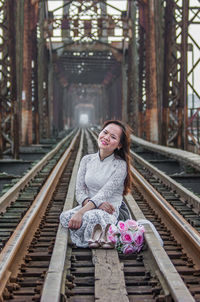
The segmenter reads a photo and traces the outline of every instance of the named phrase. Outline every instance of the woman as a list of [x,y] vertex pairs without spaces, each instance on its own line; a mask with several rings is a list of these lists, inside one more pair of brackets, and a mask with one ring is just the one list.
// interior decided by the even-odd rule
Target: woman
[[73,243],[80,247],[88,247],[88,242],[90,239],[95,225],[99,224],[104,230],[108,224],[115,224],[119,215],[119,209],[123,201],[123,196],[129,192],[132,180],[130,165],[130,133],[129,128],[119,121],[112,120],[105,123],[98,137],[98,144],[99,150],[97,153],[87,155],[82,158],[77,176],[76,191],[76,199],[79,205],[71,210],[61,213],[60,220],[62,225],[70,229],[71,238]]

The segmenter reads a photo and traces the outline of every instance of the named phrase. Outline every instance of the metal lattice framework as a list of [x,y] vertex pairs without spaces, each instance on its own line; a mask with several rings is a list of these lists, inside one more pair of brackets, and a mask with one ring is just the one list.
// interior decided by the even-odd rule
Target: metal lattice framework
[[[188,42],[190,54],[190,62],[187,74],[187,81],[191,95],[190,103],[188,107],[189,111],[188,128],[188,133],[189,137],[197,147],[197,150],[200,149],[200,91],[199,87],[198,80],[200,69],[200,40],[196,38],[199,37],[199,34],[195,37],[189,30],[188,35]],[[199,26],[200,22],[200,6],[198,1],[196,6],[189,7],[189,18],[188,22],[190,30],[191,25]]]
[[[0,121],[1,125],[0,138],[0,153],[2,153],[7,149],[11,149],[13,157],[18,158],[19,154],[19,146],[34,143],[38,143],[40,138],[40,128],[42,134],[47,137],[49,127],[48,123],[49,113],[46,108],[48,100],[48,86],[46,85],[48,77],[48,53],[45,53],[46,46],[44,41],[43,45],[38,46],[37,31],[39,7],[38,1],[6,1],[0,0],[0,54],[1,58],[0,63]],[[39,56],[43,52],[45,58],[42,63],[45,67],[40,74],[38,68],[38,48],[40,49]],[[40,76],[39,80],[42,84],[42,88],[38,81],[38,73]],[[44,116],[44,118],[39,119],[39,115]],[[42,101],[37,101],[40,97]]]
[[[126,44],[128,45],[130,25],[126,11],[121,9],[114,5],[110,5],[104,1],[72,1],[64,0],[61,14],[60,7],[55,8],[48,14],[48,20],[45,20],[45,36],[47,40],[51,39],[53,51],[54,69],[57,78],[55,81],[57,91],[60,84],[60,93],[56,92],[57,104],[54,104],[54,119],[58,121],[56,127],[60,128],[60,121],[62,117],[57,117],[59,111],[55,108],[63,105],[62,98],[66,95],[65,90],[69,90],[77,84],[84,85],[91,84],[96,85],[97,91],[101,85],[106,87],[103,92],[107,95],[110,93],[109,88],[116,79],[121,76],[121,67],[123,43],[121,42],[126,40]],[[104,108],[110,107],[107,97],[104,97],[105,102],[101,106]],[[73,120],[71,114],[72,110],[65,113],[68,115],[62,119]],[[76,101],[74,100],[72,105],[69,104],[65,107],[74,108]],[[115,12],[112,15],[108,13],[108,6]],[[95,109],[99,106],[98,102],[100,102],[97,97]],[[92,98],[88,91],[88,100]],[[117,97],[121,103],[120,93]],[[118,115],[113,110],[113,116]],[[70,97],[65,98],[69,101]],[[101,113],[106,116],[103,112]]]
[[[138,98],[139,96],[139,112],[140,122],[138,131],[139,135],[152,141],[156,141],[166,145],[171,145],[187,149],[189,140],[199,149],[200,136],[199,135],[199,106],[194,107],[194,100],[192,106],[188,94],[188,90],[196,102],[200,102],[199,93],[199,88],[197,82],[197,75],[200,65],[200,58],[199,45],[194,36],[192,30],[192,25],[199,25],[200,11],[200,5],[199,1],[178,0],[152,1],[142,1],[134,1],[137,7],[138,17],[135,21],[137,25],[139,62],[138,66],[139,72],[138,78],[139,86]],[[157,123],[152,115],[156,113],[158,117]],[[155,132],[156,127],[163,130],[159,133]],[[190,107],[189,120],[188,117],[188,105]]]
[[[10,1],[0,0],[0,155],[8,148],[12,150],[13,156],[17,158],[20,144],[39,143],[40,139],[50,137],[54,127],[58,130],[62,130],[65,124],[65,120],[69,120],[69,107],[72,112],[70,95],[74,95],[73,89],[82,85],[86,88],[93,84],[99,92],[96,101],[100,109],[102,116],[98,116],[97,120],[112,117],[121,117],[131,125],[137,135],[153,142],[174,146],[199,152],[200,140],[200,91],[198,83],[198,74],[200,70],[200,44],[197,26],[200,24],[200,0],[127,0],[129,7],[121,9],[112,2],[101,0],[63,0],[62,6],[49,10],[48,5],[50,1],[41,1],[37,0],[25,1],[14,0]],[[89,94],[90,88],[85,89]],[[108,13],[111,8],[113,13]]]
[[[77,1],[64,1],[63,10],[63,15],[57,14],[58,7],[50,12],[48,19],[45,22],[46,36],[63,37],[67,36],[68,39],[74,42],[77,41],[84,42],[100,40],[104,41],[108,41],[108,37],[129,38],[129,25],[127,17],[127,12],[121,10],[116,6],[110,4],[104,1],[94,0],[81,0]],[[107,7],[111,7],[116,12],[111,15],[107,12]],[[56,32],[56,28],[57,29],[61,30]],[[101,39],[106,38],[103,40]]]
[[[163,133],[166,133],[164,143],[170,144],[172,142],[180,148],[188,149],[188,141],[192,141],[198,150],[199,148],[200,138],[197,123],[195,126],[195,118],[197,122],[198,116],[197,112],[189,97],[191,96],[200,102],[198,83],[193,81],[196,75],[196,71],[200,66],[200,49],[198,44],[195,39],[195,35],[192,31],[192,26],[195,24],[199,24],[200,12],[200,4],[196,0],[196,6],[192,5],[195,1],[174,1],[172,4],[170,1],[166,1],[165,16],[165,56],[164,73],[165,73],[163,89],[163,96],[164,110],[168,111],[164,117],[164,122]],[[191,114],[188,112],[188,108],[192,106]],[[193,53],[195,47],[195,58],[194,62]],[[188,121],[188,115],[191,116]]]
[[0,155],[6,148],[10,148],[12,151],[14,156],[17,157],[19,144],[18,139],[18,121],[17,110],[18,112],[16,93],[16,64],[15,41],[15,36],[13,30],[14,25],[15,27],[15,17],[13,13],[15,8],[15,4],[8,1],[1,0],[0,3],[0,64]]
[[0,75],[1,79],[0,86],[0,123],[1,127],[0,136],[0,153],[5,148],[6,144],[12,145],[11,144],[11,101],[9,95],[10,72],[9,67],[9,63],[8,56],[9,58],[8,49],[8,23],[7,8],[6,1],[0,1],[0,41],[1,45],[0,52],[1,57],[0,64]]

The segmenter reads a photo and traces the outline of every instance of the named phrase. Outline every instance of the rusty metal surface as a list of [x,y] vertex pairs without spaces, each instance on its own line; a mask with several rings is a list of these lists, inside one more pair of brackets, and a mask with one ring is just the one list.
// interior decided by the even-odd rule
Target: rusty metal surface
[[[170,198],[168,194],[166,189],[166,196],[162,191],[162,195],[158,193],[161,186],[157,180],[157,183],[153,183],[154,188],[148,184],[151,183],[151,175],[153,178],[153,174],[149,175],[149,182],[147,181],[143,179],[136,169],[132,169],[135,176],[134,183],[141,188],[143,196],[147,199],[149,203],[153,208],[156,213],[161,217],[163,223],[167,224],[172,233],[176,236],[177,241],[181,243],[184,249],[193,261],[196,268],[200,269],[200,261],[199,257],[200,247],[200,237],[199,232],[196,228],[196,226],[192,227],[190,223],[191,223],[191,219],[189,224],[187,221],[184,217],[187,210],[189,215],[190,209],[179,199],[172,194]],[[148,180],[148,173],[144,173],[144,174]],[[193,226],[195,219],[195,215],[194,214]],[[199,217],[196,215],[197,221]]]
[[[78,137],[79,133],[77,133],[69,146],[61,157],[59,161],[54,168],[51,163],[49,167],[50,169],[53,167],[51,174],[48,170],[40,172],[40,176],[48,176],[48,177],[42,188],[34,200],[30,208],[26,209],[25,208],[30,205],[30,202],[27,203],[26,201],[28,197],[22,196],[21,202],[16,202],[19,208],[25,209],[24,217],[19,223],[16,227],[15,232],[3,249],[0,255],[1,259],[1,296],[4,289],[4,282],[8,282],[9,276],[6,272],[12,271],[12,276],[14,277],[19,265],[22,262],[23,254],[30,243],[31,238],[34,234],[39,224],[41,219],[41,215],[43,215],[47,208],[48,212],[48,204],[51,200],[53,192],[55,191],[55,201],[60,200],[64,195],[59,196],[55,190],[56,186],[63,171],[70,158],[72,152]],[[40,185],[40,181],[36,182],[36,186]],[[13,262],[14,257],[19,260]]]
[[[45,301],[52,302],[60,302],[60,294],[62,291],[62,285],[64,281],[65,277],[65,263],[66,255],[68,247],[68,231],[59,224],[56,236],[55,244],[52,252],[51,261],[48,270],[46,274],[45,281],[43,286],[41,298],[41,302]],[[69,210],[73,207],[75,195],[76,178],[81,158],[83,150],[83,137],[84,135],[82,130],[81,136],[80,143],[77,151],[76,158],[74,162],[73,168],[70,179],[67,194],[64,201],[63,211]]]
[[[183,247],[176,238],[176,232],[172,233],[169,229],[169,224],[166,223],[158,213],[152,206],[151,202],[146,199],[147,197],[144,191],[136,186],[134,190],[133,196],[146,219],[150,220],[154,225],[159,233],[164,242],[164,247],[165,251],[175,267],[180,276],[183,280],[185,284],[188,288],[192,296],[194,296],[190,298],[198,302],[198,289],[193,285],[196,281],[198,285],[200,281],[199,276],[199,269],[195,267],[195,265],[190,258],[190,254],[185,254]],[[178,301],[178,297],[173,296],[177,302]],[[176,290],[172,293],[176,295]],[[180,294],[183,294],[183,292],[180,291]],[[184,294],[181,300],[184,299]]]
[[[13,135],[12,130],[14,120],[13,119],[14,108],[16,100],[16,90],[15,81],[16,77],[15,54],[15,49],[13,49],[15,42],[15,35],[13,31],[12,22],[14,22],[15,18],[13,20],[13,12],[12,8],[14,8],[15,4],[11,6],[11,3],[7,1],[1,0],[0,3],[0,9],[1,19],[0,23],[1,37],[1,47],[0,51],[1,55],[1,60],[0,64],[1,68],[0,99],[0,156],[2,156],[2,152],[7,148],[12,146]],[[16,150],[15,156],[17,157],[17,147],[15,144]],[[9,63],[9,56],[13,57]],[[10,84],[12,86],[9,88]]]
[[[164,249],[171,261],[175,266],[174,277],[169,277],[170,270],[159,251],[159,258],[155,262],[162,263],[159,268],[152,259],[149,248],[154,249],[158,251],[162,247],[157,247],[150,234],[152,232],[148,229],[146,235],[149,239],[148,243],[150,246],[142,251],[139,255],[121,256],[119,257],[123,267],[124,278],[129,301],[146,301],[159,301],[171,299],[171,294],[176,302],[182,294],[182,301],[198,301],[199,270],[194,265],[191,259],[185,253],[182,246],[178,243],[172,235],[164,221],[154,209],[148,204],[143,195],[145,191],[138,188],[134,187],[133,196],[142,210],[146,218],[153,222],[161,236],[164,242]],[[36,301],[40,301],[45,274],[48,269],[55,240],[56,231],[59,223],[58,216],[62,210],[64,201],[68,187],[69,179],[73,166],[73,158],[67,169],[61,177],[61,181],[58,185],[42,219],[36,231],[31,239],[31,243],[28,248],[24,263],[20,267],[20,271],[16,272],[4,293],[4,299],[13,299],[13,301],[25,300],[28,301],[32,299]],[[95,263],[90,249],[81,249],[69,244],[67,252],[66,263],[66,278],[63,285],[62,299],[66,298],[70,301],[95,301],[95,295],[94,287],[95,283]],[[185,285],[183,286],[180,278],[177,292],[175,289],[177,282],[173,281],[177,273],[183,278]],[[164,275],[164,270],[168,271],[166,280],[169,288],[161,281]],[[89,135],[87,137],[91,151],[93,152],[90,145],[95,137]],[[172,283],[170,288],[170,281]],[[187,285],[188,289],[184,286]]]
[[[64,1],[62,5],[50,10],[47,2],[33,1],[11,1],[0,0],[1,23],[0,27],[2,36],[0,51],[1,55],[0,118],[1,127],[0,134],[0,154],[6,149],[12,148],[13,156],[17,159],[19,146],[23,144],[37,143],[43,138],[48,138],[68,125],[73,125],[75,117],[70,115],[68,110],[73,102],[69,97],[70,85],[83,84],[103,87],[98,103],[98,109],[99,113],[96,117],[96,122],[111,118],[125,118],[139,136],[152,141],[192,150],[198,153],[200,144],[199,117],[199,108],[196,104],[200,97],[195,78],[200,64],[198,41],[190,29],[192,25],[199,26],[199,16],[200,10],[199,1],[183,1],[177,0],[153,1],[127,1],[127,9],[122,9],[113,3],[101,1]],[[187,108],[191,108],[189,114]]]
[[[139,19],[139,44],[138,48],[139,54],[139,96],[140,102],[139,106],[141,113],[141,120],[139,130],[140,137],[146,138],[150,137],[149,120],[156,129],[157,123],[149,111],[148,106],[151,96],[149,84],[153,85],[152,70],[148,70],[148,61],[152,64],[155,60],[150,60],[149,54],[156,55],[156,71],[159,72],[159,76],[162,80],[157,79],[154,86],[159,93],[161,99],[157,100],[157,106],[160,106],[159,112],[163,116],[159,122],[160,126],[159,133],[159,142],[168,145],[172,145],[181,148],[190,149],[198,153],[199,151],[198,112],[197,114],[198,106],[194,107],[195,100],[193,100],[191,115],[195,118],[191,118],[190,125],[188,125],[188,114],[187,110],[188,104],[187,96],[189,87],[193,94],[192,98],[197,100],[200,96],[194,79],[194,75],[199,65],[198,54],[195,63],[191,63],[191,55],[189,58],[189,52],[200,51],[194,33],[190,30],[189,25],[197,24],[200,8],[198,2],[193,7],[191,1],[168,1],[160,2],[159,16],[158,11],[157,2],[153,9],[154,15],[153,20],[159,29],[151,39],[148,24],[151,9],[147,5],[151,2],[138,1]],[[156,50],[149,46],[148,42],[150,38],[151,44],[155,37]],[[187,63],[192,67],[187,72]],[[190,105],[191,107],[191,96],[189,96]],[[192,141],[189,147],[188,140]],[[164,56],[161,55],[163,50]]]
[[50,152],[35,166],[18,182],[2,196],[1,195],[0,202],[0,209],[2,213],[5,211],[6,207],[8,207],[12,201],[13,201],[16,199],[20,192],[21,189],[22,191],[30,180],[31,182],[31,179],[37,175],[37,174],[46,163],[56,154],[63,144],[65,144],[70,137],[72,133],[70,135],[65,138]]

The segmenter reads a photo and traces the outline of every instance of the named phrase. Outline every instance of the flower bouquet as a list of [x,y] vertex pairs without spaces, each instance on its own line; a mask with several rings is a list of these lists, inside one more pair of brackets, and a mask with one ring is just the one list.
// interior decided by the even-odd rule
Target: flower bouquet
[[134,253],[135,252],[139,252],[142,248],[144,240],[144,231],[145,231],[143,226],[139,224],[134,220],[128,219],[130,220],[123,221],[119,221],[117,225],[111,224],[108,230],[108,240],[112,242],[115,246],[119,253],[128,254]]

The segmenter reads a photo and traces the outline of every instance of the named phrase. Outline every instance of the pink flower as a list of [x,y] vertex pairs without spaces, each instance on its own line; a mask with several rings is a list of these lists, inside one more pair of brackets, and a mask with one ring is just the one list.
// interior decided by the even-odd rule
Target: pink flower
[[125,254],[129,254],[133,253],[137,251],[137,247],[136,247],[131,244],[127,244],[123,246],[123,253]]
[[119,221],[117,225],[118,229],[119,229],[120,233],[128,230],[128,228],[126,224],[124,223],[126,222],[120,221]]
[[126,220],[125,223],[129,229],[130,229],[134,230],[138,228],[138,225],[136,221],[134,220],[128,219],[130,220]]
[[123,232],[121,235],[121,239],[120,239],[123,244],[126,243],[124,244],[128,243],[126,244],[131,243],[134,241],[134,234],[130,231],[125,231],[127,232]]
[[115,244],[116,244],[118,240],[117,236],[115,236],[112,234],[108,234],[107,238],[108,240],[109,241],[110,241]]
[[139,231],[135,232],[133,235],[135,244],[138,246],[141,246],[142,245],[144,240],[143,233]]
[[116,225],[112,224],[113,225],[110,225],[108,232],[113,235],[118,234],[119,234],[119,231]]

